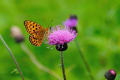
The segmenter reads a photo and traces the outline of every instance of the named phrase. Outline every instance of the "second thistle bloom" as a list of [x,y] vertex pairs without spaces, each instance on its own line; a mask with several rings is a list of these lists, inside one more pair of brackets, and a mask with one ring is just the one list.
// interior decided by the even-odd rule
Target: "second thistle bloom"
[[50,45],[56,45],[56,48],[61,48],[58,50],[62,51],[63,49],[67,49],[63,47],[66,46],[67,48],[67,43],[72,42],[70,41],[74,40],[75,36],[76,38],[76,33],[75,32],[70,30],[66,28],[60,29],[60,28],[58,25],[56,29],[51,29],[53,30],[49,33],[48,37],[48,41]]
[[65,26],[68,27],[72,27],[70,28],[75,27],[76,27],[78,22],[77,20],[77,16],[73,15],[68,18],[70,19],[67,19],[64,23]]
[[78,23],[77,16],[76,15],[72,15],[68,18],[70,19],[68,19],[64,22],[64,26],[66,26],[66,27],[76,31],[77,33],[77,28],[76,27]]

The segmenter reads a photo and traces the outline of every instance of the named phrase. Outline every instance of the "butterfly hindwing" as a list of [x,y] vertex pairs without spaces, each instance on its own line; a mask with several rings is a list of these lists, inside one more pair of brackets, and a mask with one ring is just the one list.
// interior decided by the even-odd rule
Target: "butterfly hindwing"
[[40,46],[42,42],[42,39],[40,40],[38,35],[34,34],[33,34],[29,36],[29,40],[31,43],[32,44],[36,46]]

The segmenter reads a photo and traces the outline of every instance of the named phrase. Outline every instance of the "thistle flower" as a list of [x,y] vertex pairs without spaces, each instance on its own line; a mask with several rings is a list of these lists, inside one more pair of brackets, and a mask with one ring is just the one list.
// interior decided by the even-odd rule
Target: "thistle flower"
[[52,28],[50,33],[48,35],[48,41],[50,45],[56,45],[56,48],[59,52],[60,50],[61,64],[63,75],[63,79],[66,80],[66,78],[64,66],[63,55],[63,51],[64,51],[68,48],[67,43],[68,43],[75,39],[75,38],[77,34],[75,33],[76,32],[69,29],[66,27],[62,29],[60,29],[60,26],[57,26],[55,30],[55,28]]
[[108,80],[115,80],[116,74],[116,72],[112,69],[110,70],[109,71],[105,73],[105,78]]
[[72,15],[68,18],[70,19],[68,19],[64,22],[64,26],[65,26],[71,29],[76,31],[77,33],[77,28],[76,27],[78,23],[78,20],[76,15]]
[[48,36],[48,41],[50,45],[56,45],[56,49],[60,51],[63,51],[67,49],[67,43],[71,42],[73,40],[75,40],[73,39],[77,36],[76,35],[75,31],[73,31],[69,29],[65,28],[61,29],[60,28],[58,25],[56,29],[54,27]]

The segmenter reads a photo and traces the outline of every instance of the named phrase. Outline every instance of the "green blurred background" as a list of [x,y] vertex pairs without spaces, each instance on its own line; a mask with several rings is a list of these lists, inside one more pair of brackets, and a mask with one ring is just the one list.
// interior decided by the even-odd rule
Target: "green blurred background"
[[[9,46],[13,52],[22,70],[25,77],[25,80],[59,80],[44,71],[38,69],[31,61],[29,57],[25,54],[21,48],[20,44],[17,44],[11,36],[10,33],[10,28],[14,25],[18,25],[21,30],[23,34],[25,37],[25,44],[34,54],[39,61],[40,62],[47,67],[55,72],[62,78],[62,73],[60,65],[60,55],[58,51],[57,52],[53,45],[53,49],[46,47],[51,47],[48,45],[43,43],[40,47],[36,47],[30,44],[28,37],[30,37],[29,36],[25,29],[24,24],[24,20],[31,20],[36,22],[46,27],[50,25],[54,26],[52,25],[62,24],[64,20],[66,20],[71,14],[75,14],[77,15],[79,20],[78,29],[79,32],[77,37],[82,50],[92,70],[92,72],[95,78],[95,80],[105,80],[104,75],[105,72],[109,69],[115,69],[118,74],[120,71],[120,0],[0,0],[0,32]],[[67,78],[67,80],[90,80],[86,69],[83,63],[75,45],[74,41],[69,44],[69,46],[68,50],[64,52],[64,60]],[[0,42],[0,80],[21,80],[21,78],[18,73],[14,72],[16,68],[14,63],[7,50],[1,41]]]

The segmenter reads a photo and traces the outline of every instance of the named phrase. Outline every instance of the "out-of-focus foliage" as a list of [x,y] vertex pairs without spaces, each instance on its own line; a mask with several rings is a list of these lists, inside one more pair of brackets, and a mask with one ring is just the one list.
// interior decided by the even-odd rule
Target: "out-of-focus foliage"
[[114,80],[120,80],[120,75],[117,75],[116,79]]
[[[92,70],[95,80],[104,80],[104,74],[107,70],[112,68],[116,70],[118,74],[120,71],[120,0],[0,0],[0,32],[9,46],[13,52],[22,70],[25,77],[25,80],[57,80],[56,78],[47,73],[43,71],[38,69],[31,61],[27,55],[23,52],[20,46],[20,44],[16,44],[14,40],[14,39],[11,38],[10,31],[11,26],[16,25],[21,29],[25,37],[25,43],[28,47],[34,54],[40,62],[52,70],[53,70],[59,75],[62,77],[60,63],[60,55],[58,51],[57,52],[53,45],[53,49],[46,47],[50,47],[50,46],[46,44],[42,44],[40,47],[36,47],[30,44],[29,40],[28,39],[28,34],[25,30],[24,24],[24,20],[31,20],[36,22],[45,27],[52,26],[60,24],[62,24],[65,19],[69,17],[70,14],[75,14],[77,15],[79,20],[78,29],[79,32],[77,37],[82,50]],[[64,52],[64,58],[65,68],[67,71],[67,80],[89,80],[88,74],[83,63],[79,54],[76,48],[74,41],[69,44],[69,46],[68,50]],[[0,80],[21,80],[21,78],[18,73],[14,72],[16,68],[14,63],[8,52],[0,40]]]

